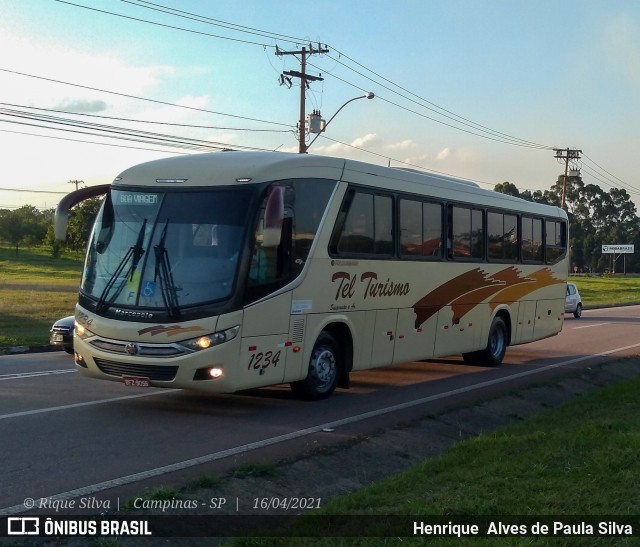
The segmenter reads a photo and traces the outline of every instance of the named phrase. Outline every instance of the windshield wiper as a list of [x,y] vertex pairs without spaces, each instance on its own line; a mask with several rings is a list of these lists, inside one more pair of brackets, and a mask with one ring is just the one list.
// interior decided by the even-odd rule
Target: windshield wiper
[[[135,245],[130,248],[120,262],[104,288],[96,305],[96,312],[102,312],[112,302],[119,296],[126,284],[127,280],[133,281],[133,277],[141,258],[144,254],[145,250],[142,246],[146,229],[147,219],[144,219],[143,223],[137,237]],[[130,267],[114,294],[108,300],[107,297],[130,259],[132,259]]]
[[178,313],[178,302],[177,291],[171,270],[169,258],[165,243],[169,222],[168,218],[161,234],[158,244],[154,246],[154,250],[156,259],[154,279],[154,283],[159,278],[160,282],[162,298],[169,317],[175,317]]

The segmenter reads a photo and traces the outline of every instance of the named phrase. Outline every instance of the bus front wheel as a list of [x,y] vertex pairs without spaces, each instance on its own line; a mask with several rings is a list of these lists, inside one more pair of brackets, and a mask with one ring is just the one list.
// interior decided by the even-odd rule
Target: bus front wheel
[[497,316],[493,319],[489,333],[487,345],[484,350],[462,354],[465,363],[476,365],[494,367],[499,365],[503,359],[509,342],[508,337],[508,330],[504,321],[501,317]]
[[318,338],[313,348],[309,362],[308,374],[305,379],[291,383],[291,389],[297,395],[308,400],[317,400],[325,398],[332,394],[336,386],[339,374],[340,359],[335,338],[330,334],[326,332],[322,332]]

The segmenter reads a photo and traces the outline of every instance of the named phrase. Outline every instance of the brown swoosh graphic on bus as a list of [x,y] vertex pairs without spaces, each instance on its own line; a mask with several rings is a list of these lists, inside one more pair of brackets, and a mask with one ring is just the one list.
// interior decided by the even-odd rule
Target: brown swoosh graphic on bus
[[167,336],[172,336],[176,334],[180,334],[190,332],[195,332],[202,331],[206,330],[197,326],[184,327],[177,325],[166,326],[162,325],[157,325],[155,326],[149,327],[138,331],[138,334],[141,335],[149,333],[151,336],[155,336],[159,334],[166,333]]
[[451,302],[453,313],[452,324],[458,324],[462,317],[479,304],[491,296],[504,290],[508,287],[519,284],[532,282],[533,280],[523,276],[521,271],[514,267],[510,267],[489,276],[494,280],[501,283],[475,290],[460,297]]
[[452,324],[457,324],[464,315],[491,296],[495,295],[489,302],[491,312],[501,303],[512,304],[531,292],[554,284],[563,283],[560,279],[555,278],[549,268],[543,268],[531,274],[524,276],[521,271],[512,266],[491,275],[479,268],[472,270],[454,278],[433,290],[412,306],[416,315],[415,326],[417,328],[447,305],[451,305],[453,312]]
[[492,311],[501,303],[512,304],[527,295],[536,290],[556,284],[564,283],[565,281],[554,277],[550,268],[543,268],[533,273],[528,275],[526,279],[531,282],[511,286],[498,293],[489,303]]
[[503,286],[502,282],[494,279],[481,269],[476,268],[454,278],[441,285],[426,295],[412,306],[416,315],[415,326],[417,328],[445,306],[461,296],[465,294],[478,289],[495,285]]

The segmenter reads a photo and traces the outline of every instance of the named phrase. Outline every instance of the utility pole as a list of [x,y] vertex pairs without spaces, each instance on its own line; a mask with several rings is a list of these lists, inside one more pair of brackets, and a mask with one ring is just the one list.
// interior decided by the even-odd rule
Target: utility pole
[[300,102],[298,127],[299,153],[306,153],[307,149],[305,142],[306,131],[305,130],[305,91],[308,86],[308,81],[321,81],[324,79],[319,76],[313,76],[306,74],[306,61],[307,55],[320,54],[329,52],[328,48],[322,48],[320,44],[314,49],[311,43],[308,50],[304,47],[298,51],[282,51],[276,46],[275,54],[279,56],[288,55],[301,55],[301,71],[286,71],[281,75],[280,80],[281,85],[287,81],[290,87],[292,77],[300,78]]
[[572,149],[567,148],[565,149],[553,149],[556,153],[555,158],[565,160],[565,170],[563,182],[563,186],[561,204],[561,208],[564,209],[565,207],[565,203],[566,189],[568,172],[569,160],[576,160],[580,159],[580,153],[582,153],[582,150]]
[[84,181],[80,180],[69,180],[68,182],[69,184],[73,184],[76,186],[76,190],[78,190],[80,184],[84,184]]

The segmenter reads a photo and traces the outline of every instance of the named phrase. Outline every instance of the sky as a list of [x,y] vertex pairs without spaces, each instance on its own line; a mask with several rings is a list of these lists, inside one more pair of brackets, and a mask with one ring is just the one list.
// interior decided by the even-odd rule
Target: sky
[[[327,0],[317,3],[282,0],[0,0],[0,155],[2,166],[0,209],[15,209],[26,204],[49,209],[80,182],[87,186],[111,182],[122,170],[141,162],[204,150],[184,149],[185,138],[214,149],[242,148],[296,152],[301,80],[293,77],[290,88],[279,81],[283,72],[300,70],[300,56],[274,54],[321,47],[329,52],[307,56],[307,73],[324,79],[308,83],[305,111],[319,110],[326,121],[339,112],[309,149],[310,154],[332,155],[383,165],[424,169],[475,181],[487,189],[507,180],[522,190],[547,190],[564,171],[564,162],[555,158],[554,148],[582,150],[578,167],[586,184],[626,189],[640,207],[639,151],[640,141],[640,3],[636,0],[379,0]],[[132,136],[131,131],[154,133],[154,139]],[[375,99],[346,102],[373,91]]]

